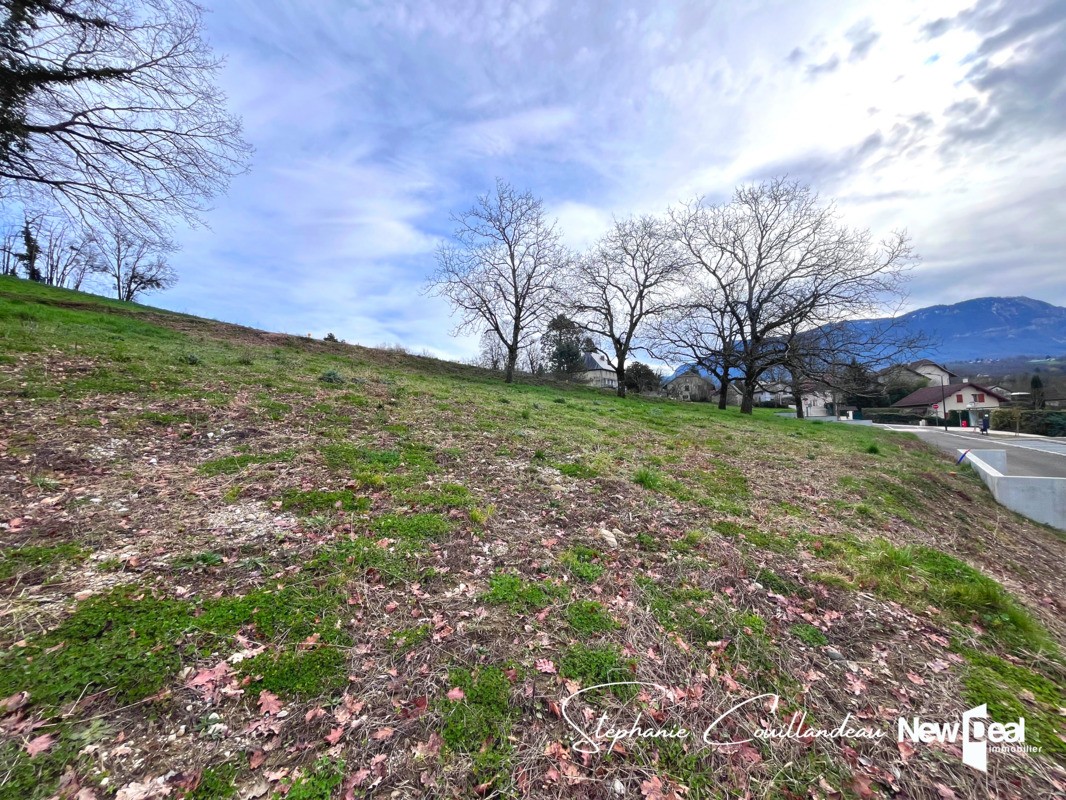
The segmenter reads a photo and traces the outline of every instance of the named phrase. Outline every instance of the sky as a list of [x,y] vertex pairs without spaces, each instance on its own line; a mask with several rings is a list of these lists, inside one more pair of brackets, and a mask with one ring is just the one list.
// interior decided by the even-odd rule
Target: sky
[[179,231],[179,286],[148,301],[182,311],[271,330],[340,338],[372,346],[389,342],[449,358],[470,358],[477,348],[473,337],[451,337],[455,322],[445,301],[422,293],[437,247],[453,231],[452,213],[465,210],[499,178],[539,196],[573,248],[590,245],[615,216],[658,212],[697,196],[724,201],[736,185],[788,174],[836,203],[845,222],[881,235],[905,227],[923,261],[911,279],[907,309],[989,295],[1024,295],[1066,306],[1066,0],[759,2],[498,2],[298,0],[206,0],[208,39],[227,62],[217,77],[255,150],[250,173],[238,177],[206,217],[207,227]]

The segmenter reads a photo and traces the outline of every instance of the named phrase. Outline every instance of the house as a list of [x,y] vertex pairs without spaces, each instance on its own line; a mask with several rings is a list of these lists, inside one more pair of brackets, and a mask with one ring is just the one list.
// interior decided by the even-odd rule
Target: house
[[1009,401],[1009,397],[974,383],[964,381],[941,385],[934,385],[922,388],[894,403],[893,407],[914,410],[923,416],[932,415],[942,419],[953,411],[966,414],[970,425],[976,425],[981,411],[997,408],[1002,404]]
[[602,354],[594,352],[585,352],[582,368],[576,377],[583,382],[596,388],[617,389],[617,376],[613,367],[608,364],[607,360]]
[[710,401],[717,393],[717,389],[711,380],[692,367],[677,373],[666,381],[663,388],[664,394],[668,397],[679,400],[701,402]]
[[930,386],[935,385],[948,384],[960,377],[941,365],[928,359],[924,359],[907,364],[908,369],[920,375],[928,380]]

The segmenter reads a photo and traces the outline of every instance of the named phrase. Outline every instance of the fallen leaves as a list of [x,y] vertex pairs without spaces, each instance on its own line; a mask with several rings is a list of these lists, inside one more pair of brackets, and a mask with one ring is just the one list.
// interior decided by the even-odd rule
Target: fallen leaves
[[54,737],[48,733],[37,737],[29,741],[26,745],[26,750],[30,757],[33,758],[41,753],[46,752],[54,743]]
[[552,660],[543,658],[541,659],[536,659],[534,665],[537,671],[544,674],[557,674],[557,670],[556,666]]
[[465,697],[465,693],[460,687],[455,687],[447,692],[446,696],[448,700],[455,701],[462,701]]
[[258,703],[261,713],[265,715],[270,714],[277,714],[282,710],[283,705],[275,694],[267,690],[260,691]]

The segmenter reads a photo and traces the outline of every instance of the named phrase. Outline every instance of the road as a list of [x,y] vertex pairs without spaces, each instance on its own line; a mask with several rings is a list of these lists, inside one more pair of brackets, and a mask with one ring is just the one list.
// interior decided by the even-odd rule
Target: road
[[983,436],[975,432],[958,432],[958,428],[946,433],[941,429],[911,426],[886,426],[894,430],[913,433],[923,440],[953,455],[960,449],[1002,449],[1007,451],[1007,474],[1018,476],[1066,477],[1066,442],[1039,438],[1018,437],[993,434]]

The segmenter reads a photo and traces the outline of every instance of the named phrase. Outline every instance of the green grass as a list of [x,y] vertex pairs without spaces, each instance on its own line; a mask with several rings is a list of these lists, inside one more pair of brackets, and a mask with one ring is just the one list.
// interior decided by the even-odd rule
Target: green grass
[[806,623],[797,623],[790,627],[790,632],[797,638],[809,646],[814,647],[820,647],[828,644],[828,640],[822,631],[815,627]]
[[264,654],[240,663],[240,671],[253,679],[251,686],[257,690],[268,690],[280,696],[305,700],[309,700],[336,693],[347,685],[347,659],[345,651],[326,645],[304,650],[291,650],[275,655]]
[[276,453],[254,454],[248,453],[220,458],[201,463],[197,469],[202,475],[213,476],[224,474],[236,474],[250,465],[291,462],[295,456],[295,451],[287,450]]
[[309,515],[322,512],[339,511],[367,511],[370,507],[370,502],[368,498],[355,495],[351,490],[312,490],[304,491],[292,489],[286,492],[281,496],[282,510],[292,510],[302,514]]
[[525,581],[517,575],[504,572],[498,572],[489,578],[489,589],[482,599],[491,605],[505,605],[518,612],[528,612],[542,609],[555,602],[568,596],[569,590],[564,586],[543,582]]
[[600,552],[583,545],[575,545],[560,554],[559,561],[572,576],[583,582],[592,583],[599,579],[606,569],[602,564],[596,563],[600,557]]
[[9,579],[19,574],[53,572],[59,563],[82,561],[87,555],[87,551],[71,542],[49,546],[24,546],[0,551],[0,581]]
[[929,547],[896,546],[886,540],[879,540],[849,562],[854,580],[858,585],[916,608],[932,605],[943,610],[960,623],[976,623],[986,631],[986,636],[994,643],[1009,649],[1022,648],[1045,650],[1051,647],[1046,631],[999,583],[954,557]]
[[569,625],[577,634],[588,635],[614,630],[618,625],[599,602],[584,600],[572,603],[567,608],[564,615]]
[[497,666],[485,666],[473,671],[466,669],[454,669],[449,672],[449,686],[463,690],[464,697],[458,701],[445,700],[441,707],[443,718],[441,737],[448,748],[458,753],[473,757],[473,775],[477,782],[491,782],[502,778],[508,773],[512,748],[508,737],[518,711],[510,705],[511,686],[506,673]]
[[[615,645],[589,646],[582,644],[576,644],[564,651],[558,669],[561,676],[580,682],[584,688],[611,683],[621,683],[634,680],[636,660],[622,657],[621,651]],[[628,699],[636,695],[636,687],[631,685],[610,687],[610,692],[623,699]],[[587,696],[597,694],[591,691]]]

